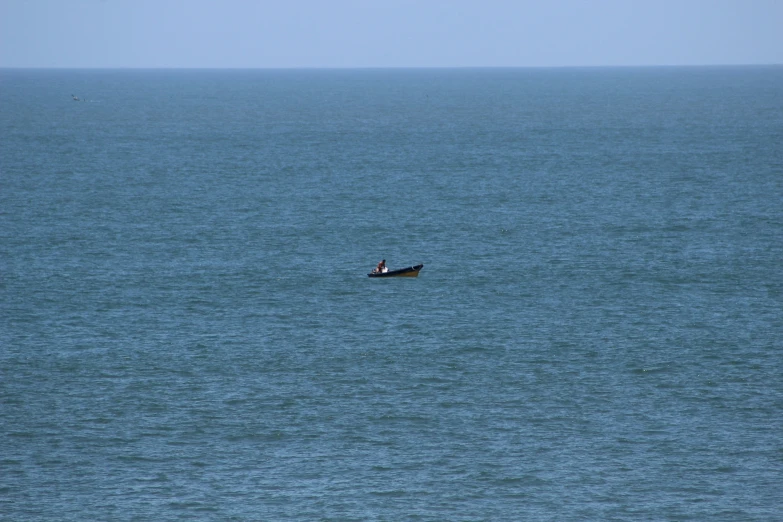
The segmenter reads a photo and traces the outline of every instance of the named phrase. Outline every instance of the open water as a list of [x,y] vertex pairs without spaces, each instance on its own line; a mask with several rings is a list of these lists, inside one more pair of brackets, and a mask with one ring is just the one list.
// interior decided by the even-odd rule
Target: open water
[[[504,521],[515,520],[783,520],[783,67],[389,70],[0,70],[0,519],[17,521],[156,520]],[[365,275],[384,257],[392,268],[425,263],[419,279],[372,280]]]

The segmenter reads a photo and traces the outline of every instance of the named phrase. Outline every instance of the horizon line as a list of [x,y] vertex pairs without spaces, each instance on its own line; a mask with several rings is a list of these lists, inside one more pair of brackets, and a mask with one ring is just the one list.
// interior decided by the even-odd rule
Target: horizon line
[[723,67],[776,67],[783,66],[783,63],[721,63],[719,64],[651,64],[637,65],[631,64],[609,65],[485,65],[421,66],[257,66],[237,67],[207,66],[67,66],[0,66],[0,70],[292,70],[392,70],[471,69],[586,69],[609,68],[700,68]]

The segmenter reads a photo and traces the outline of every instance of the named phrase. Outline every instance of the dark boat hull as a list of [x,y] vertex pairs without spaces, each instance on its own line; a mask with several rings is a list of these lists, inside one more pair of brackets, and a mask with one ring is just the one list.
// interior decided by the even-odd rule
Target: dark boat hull
[[420,271],[423,267],[423,264],[413,266],[409,267],[395,270],[391,270],[387,272],[383,273],[371,273],[367,275],[370,277],[375,277],[379,278],[390,277],[417,277]]

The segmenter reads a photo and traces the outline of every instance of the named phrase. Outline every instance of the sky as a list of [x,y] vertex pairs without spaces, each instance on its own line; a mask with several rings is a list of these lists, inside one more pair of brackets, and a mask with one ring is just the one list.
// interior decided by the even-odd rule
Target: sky
[[393,67],[522,67],[783,64],[783,0],[286,0],[0,0],[0,67],[71,68],[338,68]]

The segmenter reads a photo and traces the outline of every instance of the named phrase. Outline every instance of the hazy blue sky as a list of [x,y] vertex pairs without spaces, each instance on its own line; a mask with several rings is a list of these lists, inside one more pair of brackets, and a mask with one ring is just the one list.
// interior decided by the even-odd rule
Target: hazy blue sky
[[733,64],[783,64],[783,0],[360,0],[213,0],[0,0],[0,67],[362,67],[543,66]]

